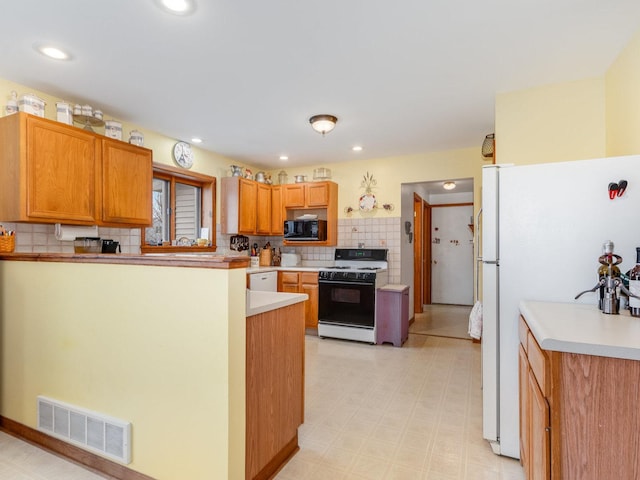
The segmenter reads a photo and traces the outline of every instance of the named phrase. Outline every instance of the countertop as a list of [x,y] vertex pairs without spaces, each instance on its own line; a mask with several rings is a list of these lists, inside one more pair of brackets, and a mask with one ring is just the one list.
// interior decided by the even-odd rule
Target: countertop
[[284,307],[305,301],[309,298],[307,294],[294,293],[274,292],[257,291],[247,290],[246,303],[246,315],[247,317]]
[[287,267],[279,266],[263,266],[259,267],[251,267],[247,268],[247,273],[249,274],[270,272],[271,271],[304,271],[317,272],[324,267],[316,266],[285,266]]
[[617,315],[605,315],[594,305],[529,301],[521,301],[520,310],[535,337],[542,349],[555,351],[636,360],[640,360],[640,318],[632,317],[626,310]]

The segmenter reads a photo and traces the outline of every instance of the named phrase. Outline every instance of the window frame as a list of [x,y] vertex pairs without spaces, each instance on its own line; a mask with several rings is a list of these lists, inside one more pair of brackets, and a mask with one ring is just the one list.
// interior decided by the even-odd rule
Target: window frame
[[171,166],[153,163],[153,178],[158,178],[170,182],[170,207],[171,211],[170,220],[170,238],[175,238],[175,183],[181,183],[201,188],[200,222],[202,227],[209,228],[211,239],[211,245],[204,247],[195,246],[147,245],[145,237],[145,227],[141,228],[141,253],[164,253],[187,252],[215,252],[217,248],[216,243],[216,178],[211,176],[194,172],[188,172]]

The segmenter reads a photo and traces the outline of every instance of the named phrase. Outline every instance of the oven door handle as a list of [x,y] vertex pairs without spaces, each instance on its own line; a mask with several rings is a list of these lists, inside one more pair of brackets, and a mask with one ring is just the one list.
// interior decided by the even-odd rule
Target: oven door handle
[[346,286],[350,285],[361,286],[375,286],[375,283],[353,282],[329,281],[325,281],[319,280],[319,284],[328,285],[342,285]]

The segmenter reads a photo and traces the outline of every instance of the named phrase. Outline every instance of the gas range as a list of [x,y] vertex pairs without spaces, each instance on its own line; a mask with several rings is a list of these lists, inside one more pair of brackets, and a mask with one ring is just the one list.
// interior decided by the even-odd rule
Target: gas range
[[379,286],[386,284],[388,263],[387,260],[387,249],[354,249],[342,248],[336,250],[334,256],[335,265],[319,269],[319,281],[354,282],[367,282],[374,283]]
[[387,249],[335,249],[335,266],[319,269],[319,310],[318,333],[320,337],[329,337],[360,341],[375,344],[376,340],[376,290],[387,284],[388,276]]

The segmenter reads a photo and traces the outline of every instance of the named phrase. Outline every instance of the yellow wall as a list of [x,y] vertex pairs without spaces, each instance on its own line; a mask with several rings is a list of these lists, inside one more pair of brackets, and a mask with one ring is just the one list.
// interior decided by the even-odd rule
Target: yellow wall
[[[339,184],[339,201],[338,214],[339,218],[349,218],[345,212],[346,206],[356,209],[351,218],[378,216],[383,218],[400,216],[401,188],[402,183],[414,183],[466,178],[473,178],[478,186],[480,181],[482,164],[491,163],[482,158],[480,147],[483,139],[479,139],[477,148],[473,148],[385,158],[356,160],[340,163],[325,164],[321,165],[331,169],[332,176],[331,180]],[[371,213],[363,214],[358,211],[358,199],[364,192],[361,183],[366,172],[372,174],[377,183],[373,190],[379,204],[390,203],[394,205],[394,209],[391,213],[380,209]],[[295,168],[284,168],[292,183],[294,175],[306,175],[308,180],[313,178],[313,169],[319,166],[307,166]],[[278,171],[273,171],[271,176],[276,179]],[[479,187],[475,191],[479,195]]]
[[607,105],[606,112],[607,134],[607,156],[614,156],[636,154],[640,153],[640,30],[621,53],[606,74],[606,91]]
[[[145,128],[112,116],[108,110],[104,110],[104,120],[113,119],[123,123],[123,140],[128,141],[130,132],[135,129],[143,133],[145,147],[153,150],[153,158],[154,162],[177,167],[172,157],[172,148],[178,139],[171,138]],[[4,108],[12,90],[17,92],[18,96],[28,93],[36,94],[46,102],[45,117],[54,120],[56,119],[56,102],[65,101],[73,104],[78,103],[85,103],[73,98],[58,98],[41,91],[0,78],[0,106],[2,110],[0,115],[4,115]],[[229,175],[230,170],[229,166],[233,164],[244,165],[221,155],[199,148],[195,145],[192,145],[195,156],[194,164],[191,170],[201,173],[217,177]],[[217,218],[220,219],[220,200],[218,187],[217,210]],[[104,133],[104,127],[93,127],[97,133]],[[93,108],[101,108],[101,105],[93,104]]]
[[603,77],[565,83],[543,86],[520,91],[498,94],[496,98],[496,115],[495,122],[496,144],[496,158],[499,163],[530,164],[596,158],[605,156],[605,90]]
[[0,263],[1,327],[0,414],[36,429],[36,396],[42,395],[132,422],[132,462],[128,467],[156,478],[206,480],[217,478],[244,478],[245,358],[245,269],[228,270],[6,261]]

